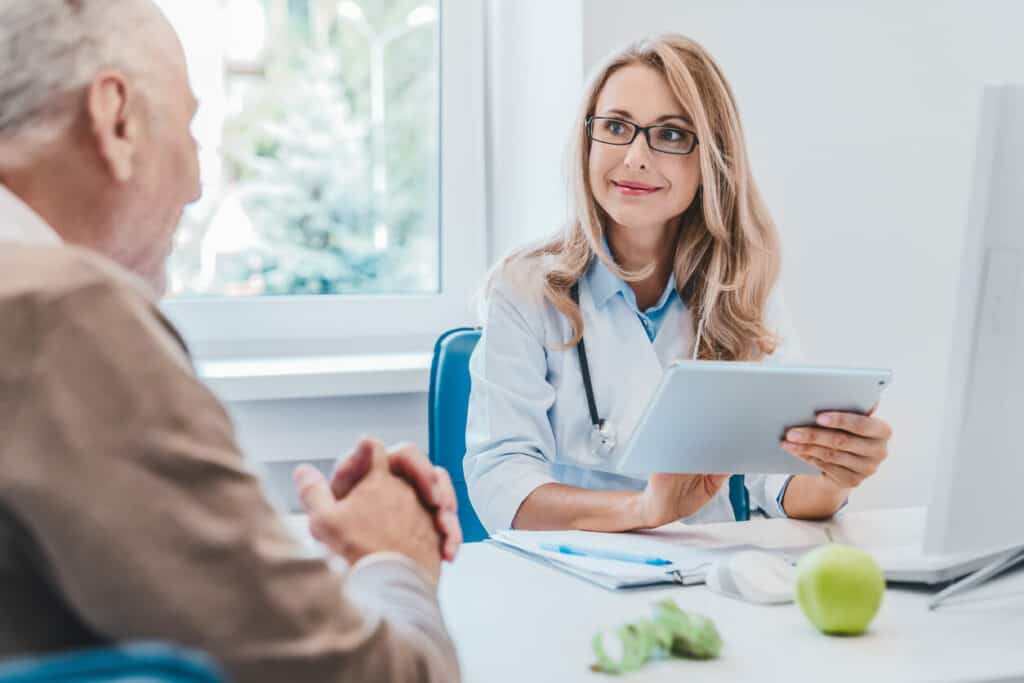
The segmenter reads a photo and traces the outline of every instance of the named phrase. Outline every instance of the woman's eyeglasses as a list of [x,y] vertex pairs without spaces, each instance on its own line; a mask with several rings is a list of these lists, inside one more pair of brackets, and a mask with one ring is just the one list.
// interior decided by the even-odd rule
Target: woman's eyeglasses
[[698,143],[696,134],[691,131],[673,126],[661,125],[642,127],[628,121],[611,117],[589,116],[586,121],[587,133],[591,140],[607,144],[625,146],[632,144],[638,134],[642,132],[645,136],[649,147],[654,150],[669,154],[685,155],[691,153]]

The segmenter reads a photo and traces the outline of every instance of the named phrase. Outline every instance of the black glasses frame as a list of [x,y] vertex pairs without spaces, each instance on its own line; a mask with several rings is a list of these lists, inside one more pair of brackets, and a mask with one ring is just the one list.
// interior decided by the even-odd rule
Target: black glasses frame
[[[662,153],[674,155],[686,155],[691,154],[699,143],[696,134],[681,127],[661,124],[643,127],[630,121],[614,117],[592,116],[586,118],[586,130],[590,141],[617,146],[627,146],[633,144],[637,136],[642,132],[650,149]],[[693,144],[685,151],[669,151],[657,148],[652,144],[651,131],[660,128],[666,128],[678,131],[683,131],[691,134],[693,138]],[[594,121],[605,121],[614,121],[628,126],[632,126],[634,131],[628,142],[610,142],[595,138],[593,132]]]

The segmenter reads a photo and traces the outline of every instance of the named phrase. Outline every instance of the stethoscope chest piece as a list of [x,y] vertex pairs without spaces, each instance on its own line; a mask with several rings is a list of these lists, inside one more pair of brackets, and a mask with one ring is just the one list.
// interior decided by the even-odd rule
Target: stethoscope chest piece
[[609,456],[617,445],[617,437],[614,427],[606,420],[600,420],[598,424],[593,425],[590,437],[590,447],[593,454],[600,457],[605,457]]

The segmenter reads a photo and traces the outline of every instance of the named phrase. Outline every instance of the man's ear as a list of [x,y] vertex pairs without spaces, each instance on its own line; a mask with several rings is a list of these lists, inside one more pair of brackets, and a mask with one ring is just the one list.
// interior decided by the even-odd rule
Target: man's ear
[[114,69],[104,69],[97,74],[88,89],[86,105],[91,130],[99,155],[114,178],[119,182],[129,182],[134,172],[134,163],[140,139],[142,111],[139,100],[124,73]]

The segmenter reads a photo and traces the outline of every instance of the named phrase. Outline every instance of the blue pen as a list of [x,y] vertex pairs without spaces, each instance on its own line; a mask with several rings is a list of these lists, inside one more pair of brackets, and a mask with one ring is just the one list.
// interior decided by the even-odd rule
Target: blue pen
[[542,550],[564,554],[612,560],[657,566],[664,566],[673,564],[671,561],[656,557],[651,557],[594,548],[585,548],[571,545],[551,543],[540,543],[539,546]]

